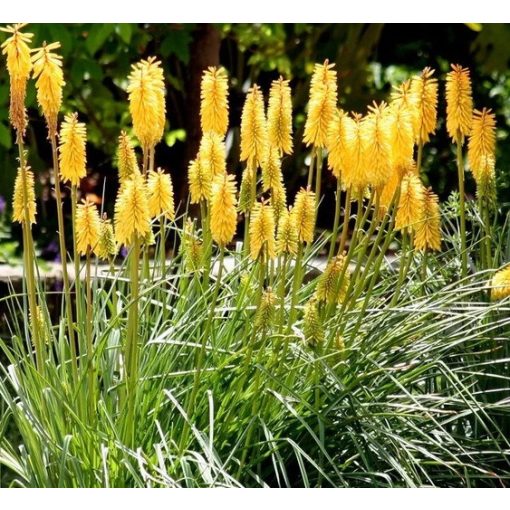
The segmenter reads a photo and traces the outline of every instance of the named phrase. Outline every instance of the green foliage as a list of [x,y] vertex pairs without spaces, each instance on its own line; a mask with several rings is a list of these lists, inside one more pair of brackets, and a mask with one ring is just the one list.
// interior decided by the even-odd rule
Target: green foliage
[[[276,300],[270,327],[253,328],[261,288],[248,274],[256,274],[257,266],[234,252],[218,287],[205,281],[203,271],[186,271],[184,252],[167,261],[167,277],[160,279],[156,265],[148,279],[142,280],[140,299],[140,367],[135,396],[135,443],[125,444],[122,373],[126,313],[132,305],[122,264],[115,275],[102,274],[94,283],[95,390],[84,379],[78,387],[71,383],[68,344],[63,323],[52,326],[44,380],[35,370],[26,322],[11,314],[12,340],[0,343],[5,362],[1,363],[0,396],[6,410],[0,423],[0,462],[7,468],[12,485],[30,487],[178,487],[341,486],[345,487],[486,486],[507,485],[510,475],[508,434],[510,430],[508,360],[510,353],[510,308],[507,300],[489,304],[487,282],[493,271],[481,271],[459,282],[458,204],[454,195],[445,207],[444,251],[436,256],[429,253],[425,269],[421,254],[416,253],[396,302],[390,306],[398,277],[392,265],[384,265],[374,287],[339,312],[328,315],[320,308],[314,312],[324,319],[320,342],[313,346],[306,344],[306,309],[316,289],[318,278],[311,278],[298,294],[299,319],[288,334]],[[187,410],[200,345],[205,336],[205,361],[193,407]],[[474,255],[480,243],[479,215],[475,206],[467,212],[473,224],[469,247]],[[507,225],[494,239],[498,263],[509,249]],[[21,294],[1,299],[13,310],[23,310]],[[294,270],[290,266],[274,281],[292,281]],[[325,241],[320,238],[306,257],[309,264]],[[82,410],[91,404],[97,410],[91,423]],[[361,279],[368,281],[379,273],[374,265]],[[2,434],[8,427],[17,431],[20,437]],[[352,258],[362,257],[362,242]],[[181,229],[170,227],[180,237]]]

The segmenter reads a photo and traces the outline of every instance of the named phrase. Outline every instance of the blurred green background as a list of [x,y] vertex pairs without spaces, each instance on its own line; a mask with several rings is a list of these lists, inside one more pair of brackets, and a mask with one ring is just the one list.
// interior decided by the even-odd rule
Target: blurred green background
[[[230,75],[230,127],[227,139],[229,170],[240,175],[238,152],[240,116],[245,92],[256,81],[267,95],[271,81],[281,75],[291,79],[295,117],[295,154],[284,161],[283,167],[290,198],[304,181],[307,151],[301,143],[309,81],[314,64],[327,58],[336,64],[339,75],[339,100],[342,108],[365,113],[367,104],[387,98],[392,87],[426,66],[434,67],[440,81],[439,120],[437,133],[425,150],[426,180],[444,200],[457,181],[454,155],[444,128],[444,76],[452,62],[471,68],[475,106],[490,107],[496,112],[498,124],[498,194],[501,202],[510,201],[510,147],[507,143],[510,127],[510,24],[467,24],[230,24],[219,25],[145,24],[32,24],[25,30],[34,33],[34,47],[52,41],[61,41],[66,85],[64,91],[64,112],[77,111],[88,127],[88,178],[82,182],[82,192],[105,197],[104,207],[111,214],[117,187],[115,160],[116,139],[121,129],[130,129],[126,88],[130,65],[143,57],[156,55],[162,60],[167,82],[167,125],[164,139],[156,150],[156,164],[171,171],[178,201],[187,197],[186,172],[188,161],[195,156],[200,138],[199,109],[199,89],[202,70],[209,65],[223,65]],[[55,207],[50,182],[51,155],[44,123],[36,105],[35,88],[31,81],[28,92],[29,127],[26,138],[30,164],[37,174],[39,218],[35,236],[42,256],[50,259],[57,256]],[[16,167],[16,153],[8,120],[9,83],[3,57],[0,72],[0,224],[0,260],[14,261],[19,229],[8,222],[11,196]],[[319,219],[319,227],[328,227],[332,217],[334,181],[326,171],[323,186],[326,194]],[[467,192],[474,195],[474,182],[468,182]]]

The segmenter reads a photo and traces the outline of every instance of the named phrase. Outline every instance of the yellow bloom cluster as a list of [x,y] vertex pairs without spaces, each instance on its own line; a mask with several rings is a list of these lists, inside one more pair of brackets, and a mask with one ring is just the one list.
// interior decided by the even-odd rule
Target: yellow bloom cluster
[[292,108],[291,91],[289,81],[281,78],[272,82],[270,90],[267,118],[268,124],[268,133],[270,144],[275,147],[283,154],[292,154],[293,148],[292,134],[293,130],[292,123]]
[[286,208],[281,213],[278,225],[276,245],[276,251],[279,256],[285,254],[290,255],[296,255],[298,242],[298,234],[294,220],[294,216]]
[[[19,167],[14,185],[13,204],[13,221],[23,223],[25,219],[25,208],[28,208],[28,217],[31,224],[36,224],[36,203],[34,183],[34,175],[28,166],[23,169]],[[25,176],[25,183],[23,182]]]
[[146,150],[155,146],[162,139],[166,116],[164,79],[160,61],[159,63],[154,56],[133,65],[131,73],[128,78],[129,82],[127,91],[129,95],[130,111],[132,118],[134,131],[142,146]]
[[120,191],[115,204],[115,237],[119,245],[124,245],[129,246],[134,240],[135,235],[141,239],[148,235],[151,230],[147,191],[147,187],[144,179],[141,174],[135,173],[132,178],[125,183],[124,187]]
[[296,229],[298,241],[309,243],[313,242],[315,225],[315,204],[316,200],[315,193],[309,189],[302,189],[296,194],[294,205],[292,209],[292,220],[294,223]]
[[29,45],[33,36],[31,33],[23,33],[20,31],[26,24],[16,24],[4,28],[0,28],[1,31],[11,34],[1,45],[2,53],[7,56],[7,68],[10,79],[10,119],[13,126],[16,130],[19,138],[23,137],[26,127],[26,118],[25,101],[27,84],[32,68],[32,64]]
[[447,119],[446,125],[448,133],[454,141],[459,135],[462,139],[470,133],[472,120],[473,108],[470,74],[468,70],[459,65],[452,64],[452,71],[447,74],[446,81]]
[[230,243],[235,235],[237,223],[236,198],[236,189],[233,176],[226,173],[216,177],[213,183],[210,202],[211,208],[211,219],[210,226],[212,238],[219,246],[223,247]]
[[210,199],[213,179],[210,171],[203,166],[200,157],[197,158],[189,163],[188,172],[188,181],[190,193],[190,201],[192,204],[199,203],[202,199],[207,201]]
[[480,111],[474,110],[472,121],[472,127],[468,143],[468,160],[469,166],[478,185],[479,186],[494,179],[496,136],[496,123],[494,114],[488,109],[484,108]]
[[275,222],[273,208],[268,204],[261,202],[257,202],[253,208],[250,223],[250,255],[253,260],[258,260],[260,256],[264,261],[266,258],[271,259],[275,257]]
[[151,171],[148,175],[147,185],[149,214],[152,219],[162,215],[171,220],[175,220],[175,212],[173,187],[170,175],[165,173],[160,167],[155,171]]
[[93,202],[85,201],[82,203],[77,205],[76,218],[76,240],[78,253],[85,256],[88,252],[92,253],[96,251],[101,232],[101,222],[96,205]]
[[434,133],[436,128],[437,118],[438,86],[437,79],[433,77],[434,70],[428,67],[426,67],[421,74],[412,78],[410,89],[410,103],[413,109],[413,114],[414,130],[417,143],[424,144],[430,140],[430,135]]
[[140,173],[133,145],[129,137],[125,131],[122,131],[118,139],[117,157],[117,161],[119,176],[119,181],[121,186],[131,178],[136,173]]
[[52,51],[60,48],[60,43],[56,42],[39,48],[32,57],[33,67],[33,75],[36,79],[37,97],[38,103],[41,107],[47,123],[49,135],[51,137],[55,136],[57,129],[57,119],[62,101],[62,90],[65,83],[63,78],[62,63],[62,57]]
[[66,116],[62,124],[60,132],[59,160],[60,164],[60,175],[63,182],[69,181],[72,185],[77,186],[82,178],[86,176],[86,128],[84,123],[78,122],[78,117],[77,112]]
[[267,157],[268,141],[267,123],[264,110],[264,101],[262,93],[258,86],[254,85],[248,92],[243,109],[241,119],[241,152],[240,157],[241,161],[246,161],[250,171],[261,165]]
[[327,145],[329,128],[334,117],[337,106],[337,74],[334,69],[334,64],[329,64],[328,59],[322,64],[316,64],[314,70],[311,80],[310,87],[310,98],[308,106],[308,112],[305,125],[303,142],[308,146],[312,145],[317,148],[325,148]]
[[228,81],[226,73],[223,68],[210,67],[203,73],[201,85],[201,104],[200,111],[202,132],[214,132],[222,138],[226,135],[228,125]]

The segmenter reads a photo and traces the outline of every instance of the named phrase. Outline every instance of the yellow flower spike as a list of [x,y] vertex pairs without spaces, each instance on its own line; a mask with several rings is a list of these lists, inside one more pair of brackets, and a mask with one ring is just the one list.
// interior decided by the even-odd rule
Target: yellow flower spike
[[423,212],[425,199],[425,190],[419,176],[409,171],[404,177],[401,184],[400,198],[395,219],[395,230],[406,230],[411,231],[415,230],[423,216]]
[[477,184],[492,177],[494,171],[496,140],[496,123],[495,116],[490,109],[483,108],[481,111],[475,110],[473,114],[471,130],[468,143],[468,163]]
[[256,198],[256,188],[253,184],[253,180],[256,179],[256,174],[248,169],[245,169],[242,175],[242,177],[239,195],[239,211],[243,213],[248,213],[252,208],[255,202]]
[[25,101],[27,84],[32,68],[32,64],[29,45],[33,36],[31,33],[21,33],[21,29],[27,24],[20,23],[0,28],[1,31],[11,34],[1,45],[2,50],[2,54],[6,55],[7,63],[7,68],[10,78],[10,119],[11,123],[16,130],[18,138],[23,138],[27,121],[26,116]]
[[114,235],[113,226],[111,220],[106,217],[106,213],[100,221],[100,230],[98,242],[96,250],[95,249],[96,254],[100,259],[107,260],[111,257],[115,256],[117,252],[117,246]]
[[[337,110],[330,125],[328,135],[328,166],[337,179],[342,178],[348,171],[348,159],[347,134],[348,129],[347,125],[353,123],[353,120],[342,110]],[[352,130],[352,125],[350,129]]]
[[312,145],[317,148],[325,148],[327,145],[329,127],[334,117],[337,104],[337,73],[333,68],[335,64],[329,64],[328,59],[322,64],[315,64],[314,72],[311,79],[309,100],[307,117],[305,124],[303,141],[307,146]]
[[502,269],[501,269],[495,273],[490,284],[492,288],[491,289],[491,300],[500,300],[510,296],[510,266],[508,266]]
[[221,138],[225,137],[228,127],[228,80],[226,72],[223,68],[210,67],[203,72],[201,84],[201,102],[200,111],[202,131],[205,133],[210,131],[218,134]]
[[392,170],[391,163],[391,147],[389,138],[388,112],[386,103],[382,102],[379,106],[375,102],[374,105],[369,107],[369,112],[363,120],[361,124],[361,134],[363,150],[364,165],[368,171],[367,180],[367,184],[377,189],[381,188],[385,185],[389,178]]
[[117,158],[119,181],[122,187],[135,173],[140,173],[134,147],[129,137],[125,131],[122,131],[118,139]]
[[269,330],[274,322],[274,317],[277,299],[276,296],[271,287],[269,287],[263,291],[261,298],[260,305],[257,310],[255,315],[254,322],[254,326],[256,330]]
[[263,191],[266,191],[277,186],[281,183],[282,179],[281,163],[279,155],[279,149],[275,146],[270,146],[266,158],[262,163],[262,175]]
[[286,191],[285,186],[282,179],[281,181],[275,184],[275,185],[271,190],[271,204],[273,208],[275,218],[275,222],[278,224],[281,214],[286,210],[287,206],[287,202]]
[[224,247],[232,241],[236,232],[237,223],[236,198],[236,189],[234,176],[225,173],[216,177],[213,184],[210,202],[211,206],[210,227],[212,238],[220,247]]
[[52,51],[60,48],[60,42],[55,42],[47,45],[45,43],[41,48],[37,49],[32,57],[33,69],[33,76],[36,80],[37,95],[37,101],[42,110],[48,126],[48,131],[50,138],[56,135],[58,114],[60,110],[62,101],[62,90],[65,83],[63,76],[62,65],[62,57]]
[[76,218],[76,239],[78,254],[85,255],[90,249],[90,252],[95,252],[99,241],[101,229],[101,223],[98,211],[96,206],[93,202],[85,201],[77,205]]
[[[17,176],[15,180],[13,198],[13,221],[20,223],[23,223],[25,219],[25,207],[28,207],[28,216],[31,224],[36,224],[36,213],[37,213],[35,192],[34,183],[34,175],[29,166],[24,169],[18,168]],[[22,171],[25,171],[26,179],[26,197],[24,191]]]
[[309,189],[300,188],[302,189],[297,193],[292,211],[292,216],[296,227],[298,239],[299,242],[305,242],[309,243],[313,242],[315,225],[315,193]]
[[436,251],[441,251],[441,221],[439,204],[437,195],[429,188],[424,193],[424,201],[421,219],[415,229],[414,245],[416,249],[424,251],[428,249]]
[[211,196],[212,182],[212,175],[210,171],[202,166],[200,157],[198,157],[189,163],[188,172],[188,181],[190,193],[190,202],[193,204],[200,203],[201,200],[209,201]]
[[174,194],[173,187],[170,175],[165,173],[160,167],[155,171],[151,171],[148,175],[147,185],[149,214],[153,218],[163,215],[170,220],[175,220]]
[[246,161],[250,171],[263,163],[267,157],[268,143],[267,123],[264,111],[264,101],[262,93],[258,85],[254,85],[248,92],[243,108],[241,120],[241,148],[240,161]]
[[69,181],[73,185],[77,186],[82,178],[86,176],[86,128],[84,123],[78,122],[78,114],[74,113],[66,116],[62,124],[60,132],[59,160],[60,164],[60,175],[63,182]]
[[446,81],[447,119],[446,126],[449,136],[455,141],[459,134],[463,138],[470,133],[473,113],[473,105],[470,75],[469,69],[463,67],[459,65],[451,64],[452,70],[447,74]]
[[203,245],[195,235],[194,228],[194,222],[189,218],[187,218],[183,230],[181,249],[185,263],[185,267],[188,272],[192,272],[197,271],[200,267],[203,256]]
[[278,255],[288,254],[289,255],[297,255],[298,234],[293,215],[286,209],[282,211],[278,224],[276,246],[276,251]]
[[293,130],[292,121],[292,108],[291,89],[288,81],[281,78],[272,82],[269,97],[268,111],[267,115],[268,119],[268,134],[270,144],[274,146],[283,154],[292,154],[293,150],[293,145],[292,134]]
[[275,256],[275,223],[274,214],[272,206],[263,202],[256,202],[251,215],[249,230],[250,246],[250,255],[253,260],[257,260],[261,256],[272,260]]
[[211,173],[213,180],[215,176],[222,175],[226,172],[226,152],[225,145],[220,135],[212,131],[203,134],[200,145],[198,158],[200,159],[201,168],[202,168]]
[[145,238],[151,231],[146,184],[142,175],[135,173],[131,179],[127,181],[117,198],[115,205],[115,234],[116,240],[119,245],[128,245],[132,244],[135,234],[141,238]]
[[142,146],[146,149],[153,147],[162,139],[166,117],[164,77],[160,62],[154,57],[149,58],[132,65],[132,70],[128,78],[129,107],[132,118],[134,131]]
[[414,147],[414,134],[413,119],[411,111],[403,102],[395,101],[390,104],[388,115],[388,132],[391,151],[391,159],[392,165],[397,167],[406,165],[413,157]]
[[356,191],[363,191],[369,183],[370,179],[368,168],[365,164],[365,144],[363,143],[362,128],[363,117],[359,114],[353,112],[351,120],[345,122],[345,133],[346,153],[344,173],[343,172],[342,179],[346,187],[351,187]]
[[321,321],[316,299],[313,297],[304,305],[303,320],[303,333],[305,341],[310,347],[316,347],[324,341],[324,329]]
[[329,261],[324,271],[318,280],[316,292],[316,297],[319,302],[325,302],[328,304],[342,304],[346,297],[351,275],[347,269],[344,270],[345,264],[345,257],[342,255],[337,255]]
[[434,133],[436,128],[437,116],[438,86],[437,79],[433,77],[434,70],[428,67],[426,67],[421,74],[412,78],[410,92],[411,104],[413,108],[414,120],[413,118],[415,135],[417,142],[423,144],[430,140],[430,135]]

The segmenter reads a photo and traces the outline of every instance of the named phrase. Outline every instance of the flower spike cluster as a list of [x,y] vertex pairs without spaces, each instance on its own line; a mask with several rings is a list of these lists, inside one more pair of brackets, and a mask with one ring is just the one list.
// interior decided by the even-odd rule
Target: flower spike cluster
[[101,232],[101,222],[96,205],[89,201],[85,201],[82,203],[77,205],[76,218],[76,239],[78,252],[82,255],[96,251]]
[[228,81],[226,71],[222,68],[210,67],[203,73],[201,85],[201,104],[200,108],[201,124],[203,133],[214,132],[222,138],[225,137],[228,127]]
[[494,180],[495,155],[496,141],[496,122],[494,114],[488,109],[484,108],[480,111],[474,110],[472,121],[472,127],[468,143],[468,163],[478,186],[483,188],[486,183]]
[[60,42],[56,42],[46,45],[45,43],[41,48],[37,49],[32,57],[33,67],[33,77],[37,79],[36,83],[38,104],[40,105],[47,123],[49,136],[51,138],[55,136],[57,131],[57,119],[62,101],[62,89],[65,84],[63,76],[62,65],[62,57],[52,51],[60,48]]
[[118,244],[128,246],[132,244],[136,236],[141,239],[145,238],[151,231],[150,224],[150,219],[146,184],[141,174],[135,173],[132,178],[128,181],[120,192],[115,205],[115,236]]
[[426,67],[421,74],[412,78],[410,89],[410,103],[413,109],[414,121],[414,130],[417,143],[423,144],[429,141],[431,135],[435,132],[437,119],[438,86],[437,79],[433,77],[434,71],[432,68]]
[[462,139],[470,133],[472,120],[473,106],[471,83],[469,69],[464,68],[460,65],[452,64],[452,71],[447,74],[446,81],[447,119],[446,125],[449,136],[455,141],[459,135]]
[[212,189],[211,198],[211,221],[210,226],[212,238],[220,247],[224,247],[231,242],[235,234],[237,225],[236,196],[236,188],[233,176],[226,173],[215,178]]
[[261,165],[267,157],[268,141],[267,123],[264,110],[264,102],[262,92],[258,86],[254,85],[248,92],[243,108],[241,120],[241,152],[240,159],[247,162],[247,166],[250,171]]
[[275,258],[275,222],[273,208],[268,204],[261,202],[257,202],[254,207],[252,212],[250,224],[250,255],[253,260],[257,260],[261,257],[271,259]]
[[1,45],[2,50],[2,54],[6,55],[7,61],[7,68],[10,79],[10,110],[9,114],[11,123],[16,130],[18,138],[23,138],[27,121],[26,116],[25,101],[27,84],[32,68],[32,64],[29,45],[33,36],[31,33],[22,33],[21,30],[26,24],[22,23],[0,28],[1,31],[11,34]]
[[305,125],[303,142],[308,146],[312,145],[317,148],[325,148],[327,144],[329,127],[335,115],[337,104],[337,74],[334,69],[334,64],[330,64],[327,59],[323,64],[316,64],[314,70],[311,80],[310,89],[310,97],[307,117]]
[[148,149],[155,146],[162,139],[166,116],[164,79],[161,64],[154,56],[133,65],[131,73],[128,78],[129,82],[128,89],[130,109],[135,134],[144,149]]
[[60,141],[59,152],[60,172],[61,180],[65,182],[69,181],[72,185],[77,186],[82,178],[86,176],[86,128],[84,123],[79,122],[77,112],[66,116],[60,130]]
[[155,171],[151,171],[148,175],[147,185],[148,195],[148,205],[151,218],[155,218],[163,214],[167,219],[174,220],[175,218],[174,196],[173,187],[170,175],[165,173],[160,167]]
[[[31,224],[36,224],[36,201],[34,183],[34,175],[28,166],[24,168],[19,168],[17,174],[14,185],[13,204],[13,221],[21,223],[25,222],[25,208],[28,208],[28,217]],[[26,185],[26,194],[23,182],[23,172],[25,173]]]
[[291,91],[289,81],[281,78],[272,82],[270,91],[267,117],[268,125],[268,133],[270,144],[278,149],[281,154],[292,154],[293,150],[292,131],[293,131],[292,122],[292,106]]

